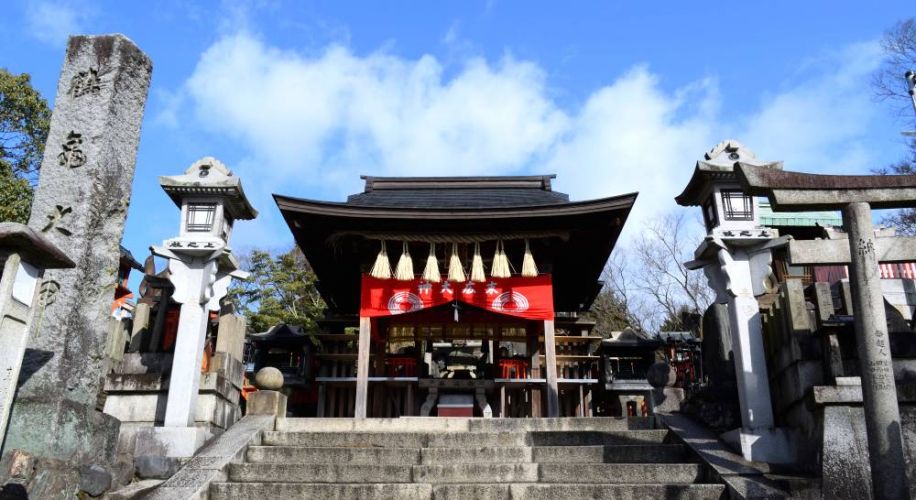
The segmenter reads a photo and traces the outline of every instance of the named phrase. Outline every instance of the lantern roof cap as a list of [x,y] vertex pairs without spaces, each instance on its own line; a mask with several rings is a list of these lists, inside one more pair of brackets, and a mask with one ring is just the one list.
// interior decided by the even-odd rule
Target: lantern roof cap
[[702,204],[709,196],[713,184],[732,183],[737,183],[735,167],[741,164],[778,169],[782,170],[782,162],[771,162],[758,159],[752,151],[735,139],[729,139],[721,142],[704,155],[702,159],[697,161],[693,174],[683,192],[674,199],[680,206],[693,206]]
[[52,242],[40,232],[36,231],[32,228],[21,223],[9,222],[1,222],[0,227],[0,245],[5,251],[10,253],[14,252],[19,253],[25,262],[45,269],[68,268],[75,268],[75,263]]
[[177,206],[181,206],[184,198],[195,196],[218,196],[225,199],[225,206],[231,216],[235,219],[250,220],[255,218],[258,212],[252,207],[243,190],[240,178],[236,176],[220,161],[212,157],[204,157],[187,168],[184,174],[175,176],[159,176],[159,182],[163,189]]

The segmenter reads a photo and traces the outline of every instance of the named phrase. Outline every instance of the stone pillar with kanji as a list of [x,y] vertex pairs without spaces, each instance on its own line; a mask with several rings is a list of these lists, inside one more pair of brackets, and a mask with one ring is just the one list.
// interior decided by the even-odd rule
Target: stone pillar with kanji
[[35,456],[62,461],[75,466],[92,463],[105,465],[114,461],[120,421],[97,410],[108,359],[104,351],[116,283],[121,241],[130,200],[141,126],[152,70],[151,59],[128,38],[117,35],[69,37],[28,226],[74,261],[73,268],[49,269],[44,275],[38,312],[31,326],[5,442],[6,449],[18,448]]

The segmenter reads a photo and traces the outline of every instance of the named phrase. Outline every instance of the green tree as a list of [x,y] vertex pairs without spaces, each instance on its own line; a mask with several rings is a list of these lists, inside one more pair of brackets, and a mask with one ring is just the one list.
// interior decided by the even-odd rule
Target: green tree
[[256,332],[265,331],[271,327],[283,323],[294,326],[301,326],[307,331],[313,331],[326,306],[315,287],[316,277],[298,246],[280,255],[272,255],[267,251],[255,249],[243,258],[242,268],[251,273],[250,280],[238,283],[230,291],[230,296],[241,314],[246,317],[251,328]]
[[38,176],[51,117],[51,112],[46,102],[36,90],[32,88],[29,74],[15,75],[0,67],[0,221],[26,222],[29,215],[32,197],[32,188]]

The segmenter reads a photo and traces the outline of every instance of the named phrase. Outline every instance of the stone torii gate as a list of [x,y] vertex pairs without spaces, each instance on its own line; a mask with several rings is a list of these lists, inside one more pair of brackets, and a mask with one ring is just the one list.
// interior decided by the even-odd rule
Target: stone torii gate
[[916,206],[916,175],[896,176],[853,176],[821,175],[784,171],[739,164],[735,169],[740,183],[749,194],[768,197],[775,211],[841,210],[845,228],[849,235],[848,242],[853,304],[855,311],[855,331],[860,367],[874,498],[885,499],[909,499],[901,426],[878,262],[883,245],[875,240],[871,208],[906,208]]

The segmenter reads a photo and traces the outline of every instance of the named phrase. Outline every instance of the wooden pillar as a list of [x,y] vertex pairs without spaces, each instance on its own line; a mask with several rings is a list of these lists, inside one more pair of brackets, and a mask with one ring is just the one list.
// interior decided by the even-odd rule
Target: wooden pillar
[[366,418],[367,412],[368,381],[369,361],[370,349],[371,319],[367,317],[360,317],[359,324],[358,350],[356,382],[354,418]]
[[327,396],[327,383],[319,383],[319,387],[317,409],[317,417],[325,417],[325,412]]
[[[540,349],[537,332],[528,334],[528,350],[530,357],[530,378],[540,378],[541,376],[539,351],[540,353]],[[541,390],[537,384],[532,384],[527,387],[530,395],[530,401],[531,411],[529,416],[535,418],[542,416],[541,395]],[[529,324],[525,331],[530,332],[535,329]]]
[[548,417],[559,417],[559,401],[558,384],[554,321],[552,320],[544,320],[544,334],[545,364],[547,384],[547,389]]

